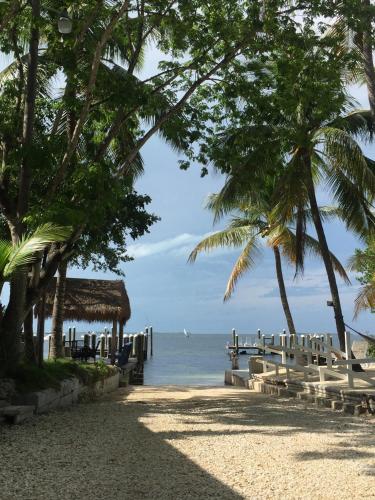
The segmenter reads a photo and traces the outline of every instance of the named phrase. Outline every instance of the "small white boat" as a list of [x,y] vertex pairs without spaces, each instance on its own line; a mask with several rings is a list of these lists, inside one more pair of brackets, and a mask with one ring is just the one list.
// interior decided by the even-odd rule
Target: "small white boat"
[[190,335],[190,331],[189,333],[184,327],[183,333],[184,332],[185,337],[187,337],[187,339]]

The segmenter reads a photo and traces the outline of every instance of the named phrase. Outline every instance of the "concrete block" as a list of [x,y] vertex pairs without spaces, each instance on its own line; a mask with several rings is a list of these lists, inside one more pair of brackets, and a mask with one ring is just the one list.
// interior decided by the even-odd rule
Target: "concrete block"
[[10,423],[17,424],[21,423],[30,418],[34,415],[34,407],[27,405],[10,405],[0,409],[0,416]]

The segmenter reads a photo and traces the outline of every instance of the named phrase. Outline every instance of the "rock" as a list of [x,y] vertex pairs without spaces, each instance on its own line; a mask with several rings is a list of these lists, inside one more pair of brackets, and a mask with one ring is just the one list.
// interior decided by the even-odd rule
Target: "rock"
[[34,415],[34,407],[29,405],[23,406],[19,406],[9,405],[11,406],[6,406],[0,409],[0,417],[3,417],[7,421],[14,424],[19,424],[30,418]]
[[8,379],[0,379],[0,400],[8,400],[12,398],[15,394],[16,393],[14,380]]

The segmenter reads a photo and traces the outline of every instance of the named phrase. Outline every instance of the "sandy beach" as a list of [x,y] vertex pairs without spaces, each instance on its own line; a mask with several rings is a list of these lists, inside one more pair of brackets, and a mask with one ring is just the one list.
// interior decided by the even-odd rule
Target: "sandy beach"
[[375,421],[345,416],[293,400],[271,398],[244,389],[226,388],[150,387],[146,386],[120,390],[104,399],[38,417],[19,427],[0,427],[0,500],[21,499],[200,499],[212,498],[237,500],[242,499],[312,499],[375,498]]

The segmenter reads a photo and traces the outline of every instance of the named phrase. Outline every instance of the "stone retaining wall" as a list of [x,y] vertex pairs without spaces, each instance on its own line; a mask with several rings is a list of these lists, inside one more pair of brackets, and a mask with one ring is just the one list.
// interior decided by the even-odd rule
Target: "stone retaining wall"
[[57,408],[65,407],[84,400],[91,400],[103,394],[116,390],[119,386],[119,372],[109,377],[101,380],[93,384],[89,385],[85,385],[76,378],[72,378],[62,381],[59,390],[52,389],[48,389],[36,392],[25,394],[19,394],[13,398],[12,403],[18,405],[30,405],[34,406],[36,414],[44,413]]

